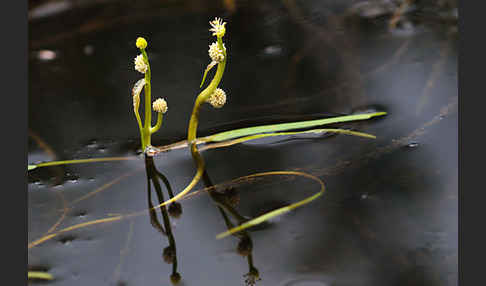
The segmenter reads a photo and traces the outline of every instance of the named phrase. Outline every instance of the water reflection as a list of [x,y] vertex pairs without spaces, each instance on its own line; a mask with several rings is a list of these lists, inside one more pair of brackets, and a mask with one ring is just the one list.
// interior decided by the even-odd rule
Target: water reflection
[[165,262],[172,265],[172,271],[170,278],[173,283],[177,283],[181,280],[181,276],[177,269],[178,262],[177,259],[177,252],[175,239],[172,230],[169,215],[176,218],[182,214],[182,208],[179,202],[175,202],[169,205],[168,209],[164,206],[160,207],[159,209],[163,219],[164,226],[161,225],[157,217],[156,210],[152,204],[151,191],[151,181],[154,187],[160,205],[165,201],[159,179],[163,182],[166,188],[170,198],[174,197],[170,184],[167,178],[155,168],[153,157],[145,156],[145,162],[147,181],[148,207],[151,225],[162,234],[166,236],[168,241],[169,245],[163,249],[162,257]]
[[[155,209],[152,200],[152,185],[153,185],[159,204],[165,201],[160,180],[164,185],[170,198],[174,197],[170,183],[166,176],[157,170],[152,156],[145,156],[145,163],[147,182],[148,211],[151,225],[160,233],[167,237],[169,245],[163,249],[162,257],[165,262],[172,265],[172,272],[170,276],[172,283],[177,284],[181,279],[181,275],[177,269],[178,264],[176,243],[171,224],[171,218],[179,218],[182,214],[182,205],[178,202],[171,203],[168,207],[164,206]],[[205,186],[212,189],[208,193],[221,215],[228,230],[248,220],[238,212],[236,208],[239,202],[239,196],[238,192],[234,187],[230,187],[223,190],[214,190],[214,185],[206,170],[203,175],[203,181]],[[246,285],[255,285],[257,281],[261,280],[259,271],[254,264],[252,252],[253,252],[253,242],[249,232],[244,230],[232,235],[238,240],[236,252],[247,259],[248,267],[248,271],[243,275]],[[163,226],[160,222],[157,215],[157,210],[159,210],[163,220]]]
[[[203,182],[206,188],[212,188],[208,193],[210,197],[216,204],[216,206],[222,216],[228,230],[233,228],[237,225],[244,223],[247,219],[237,212],[235,208],[239,202],[239,195],[237,191],[234,187],[230,187],[218,192],[214,190],[214,186],[206,169],[203,174]],[[237,247],[237,253],[247,258],[248,266],[248,272],[244,276],[246,285],[255,285],[256,281],[261,280],[258,269],[254,265],[252,252],[253,250],[253,242],[249,233],[245,230],[233,234],[233,236],[239,240]],[[228,215],[231,215],[236,222],[236,224],[231,221]]]

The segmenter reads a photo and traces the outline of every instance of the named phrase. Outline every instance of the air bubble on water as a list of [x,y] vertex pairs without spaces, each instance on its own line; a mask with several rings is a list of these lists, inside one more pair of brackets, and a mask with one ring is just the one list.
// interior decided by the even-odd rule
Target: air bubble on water
[[94,140],[94,139],[90,141],[89,142],[86,146],[86,148],[98,148],[98,144],[97,140]]
[[379,105],[367,105],[369,106],[364,106],[358,107],[353,109],[351,113],[353,115],[360,114],[364,114],[380,112],[386,111],[386,110],[383,106]]
[[59,240],[62,244],[66,245],[70,245],[76,238],[75,236],[68,235],[70,236],[65,236],[60,238]]
[[85,218],[87,214],[88,213],[84,210],[82,210],[78,212],[75,216],[77,216],[79,218]]
[[416,148],[420,145],[419,144],[418,142],[411,142],[407,144],[406,147],[411,148]]
[[276,45],[272,45],[264,48],[262,54],[267,57],[275,57],[281,55],[283,51],[283,48],[280,46]]

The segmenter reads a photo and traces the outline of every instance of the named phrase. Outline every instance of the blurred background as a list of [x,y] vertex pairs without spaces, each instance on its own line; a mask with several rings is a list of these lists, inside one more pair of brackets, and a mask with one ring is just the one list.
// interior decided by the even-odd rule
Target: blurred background
[[[55,278],[48,285],[170,285],[174,267],[164,250],[171,241],[155,227],[146,199],[151,191],[153,203],[158,203],[153,189],[148,191],[144,160],[139,158],[139,132],[132,109],[131,89],[141,75],[133,69],[133,60],[139,53],[134,41],[141,35],[149,41],[147,50],[152,70],[152,95],[165,98],[170,106],[161,130],[151,138],[157,147],[185,139],[188,122],[204,69],[210,61],[206,50],[214,40],[209,31],[209,21],[220,16],[227,24],[224,40],[229,58],[221,86],[227,93],[227,104],[217,111],[208,105],[202,107],[198,136],[241,127],[374,111],[387,111],[386,117],[335,126],[374,134],[376,140],[343,135],[299,136],[259,140],[203,153],[212,182],[218,184],[252,173],[292,169],[316,176],[326,183],[326,195],[312,203],[250,230],[251,248],[247,238],[231,237],[216,241],[215,235],[227,229],[225,221],[212,196],[202,193],[182,202],[183,214],[169,220],[177,247],[177,269],[183,285],[284,285],[288,286],[347,285],[457,285],[458,249],[458,163],[457,0],[212,0],[123,1],[117,0],[29,1],[29,47],[28,86],[29,163],[56,160],[127,156],[134,160],[39,168],[29,172],[29,243],[53,233],[57,236],[29,249],[29,269],[49,271]],[[219,191],[231,198],[238,213],[247,219],[299,200],[319,191],[316,183],[300,176],[270,176]],[[167,179],[176,194],[191,180],[195,170],[189,151],[183,148],[154,157],[155,166]],[[62,232],[58,231],[80,223],[146,210],[145,215]],[[156,211],[163,228],[163,212]]]

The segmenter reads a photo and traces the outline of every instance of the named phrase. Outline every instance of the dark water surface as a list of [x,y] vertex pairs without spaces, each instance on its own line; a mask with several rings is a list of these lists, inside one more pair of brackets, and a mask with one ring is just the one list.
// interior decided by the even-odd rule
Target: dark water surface
[[[55,278],[51,285],[169,285],[173,267],[164,261],[163,252],[170,241],[151,224],[148,208],[145,162],[138,154],[139,132],[132,109],[131,87],[142,76],[133,69],[133,58],[139,53],[133,44],[139,35],[147,38],[152,71],[152,98],[164,97],[170,106],[161,130],[152,137],[153,145],[164,145],[184,139],[191,111],[204,68],[208,65],[207,46],[212,42],[207,23],[217,15],[228,22],[225,44],[230,56],[221,86],[229,96],[224,108],[216,110],[207,105],[202,108],[198,136],[250,125],[376,110],[389,112],[386,117],[341,126],[377,135],[375,140],[349,136],[291,137],[263,140],[203,152],[209,176],[215,185],[257,172],[296,170],[314,175],[326,182],[326,194],[310,204],[249,231],[252,263],[262,278],[255,285],[309,286],[320,285],[456,285],[458,276],[458,195],[457,38],[452,1],[423,1],[408,8],[394,31],[387,28],[395,10],[388,8],[397,1],[237,1],[234,10],[214,1],[106,1],[78,1],[61,11],[34,13],[29,22],[29,162],[130,155],[135,160],[38,168],[28,173],[29,243],[39,239],[50,230],[57,236],[29,248],[29,268],[48,270]],[[249,260],[236,252],[241,237],[214,239],[227,226],[213,198],[203,193],[181,202],[183,212],[179,219],[169,218],[177,252],[177,271],[182,277],[181,285],[244,285],[249,271]],[[235,186],[232,197],[240,199],[235,211],[245,217],[253,217],[304,198],[319,190],[315,182],[302,177],[270,176]],[[168,180],[175,193],[186,187],[196,170],[188,149],[179,149],[154,157],[155,166]],[[140,211],[140,216],[55,233],[70,226]],[[151,192],[153,205],[159,202],[153,186]],[[165,226],[160,210],[156,210],[161,226]],[[167,200],[166,186],[161,182]],[[195,189],[205,187],[202,181]]]

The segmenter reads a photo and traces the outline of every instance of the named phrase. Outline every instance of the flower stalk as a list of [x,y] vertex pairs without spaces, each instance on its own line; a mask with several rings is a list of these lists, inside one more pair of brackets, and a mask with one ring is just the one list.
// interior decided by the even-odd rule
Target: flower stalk
[[[196,186],[203,174],[205,167],[205,162],[198,150],[196,142],[200,110],[201,106],[205,103],[218,102],[218,106],[212,105],[218,108],[222,107],[224,103],[220,100],[216,100],[214,97],[221,93],[218,88],[223,76],[225,70],[227,58],[226,49],[223,44],[222,39],[225,33],[225,22],[218,18],[210,22],[212,28],[210,29],[217,38],[217,43],[218,51],[217,56],[214,56],[214,46],[210,45],[209,55],[212,61],[206,69],[204,73],[203,79],[201,86],[204,84],[204,80],[208,71],[217,64],[217,69],[213,78],[209,84],[204,90],[200,92],[195,101],[189,123],[187,137],[187,141],[190,146],[190,150],[197,167],[196,173],[192,180],[186,187],[186,188],[174,197],[164,202],[161,206],[171,203],[181,198]],[[226,99],[226,94],[224,94],[224,102]]]
[[[152,127],[151,92],[151,71],[147,53],[146,50],[147,42],[143,37],[138,37],[135,45],[140,49],[141,53],[140,55],[136,57],[134,61],[136,70],[144,74],[144,78],[138,81],[135,85],[132,91],[134,111],[140,131],[141,139],[141,147],[144,152],[151,146],[151,135],[158,131],[162,125],[163,115],[167,110],[167,104],[165,100],[160,98],[155,101],[152,106],[154,111],[158,113],[156,125]],[[144,121],[143,125],[139,112],[140,100],[140,94],[143,88],[144,92],[144,105],[145,109],[144,116]]]

